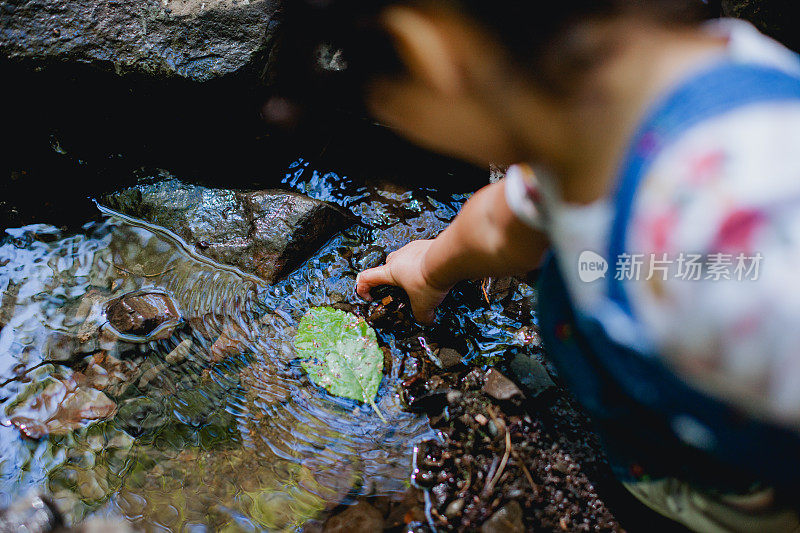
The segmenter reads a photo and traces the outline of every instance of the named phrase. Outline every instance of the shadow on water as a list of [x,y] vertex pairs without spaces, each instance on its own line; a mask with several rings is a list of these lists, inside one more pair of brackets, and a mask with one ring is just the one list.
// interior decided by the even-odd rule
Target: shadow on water
[[[358,180],[316,170],[302,158],[290,164],[281,186],[348,208],[361,222],[339,233],[287,278],[270,287],[249,275],[206,259],[175,235],[141,221],[113,216],[93,217],[77,231],[67,232],[42,223],[9,230],[0,247],[0,384],[0,507],[31,489],[49,491],[72,523],[92,513],[123,517],[145,528],[176,530],[193,524],[218,530],[292,530],[359,495],[399,495],[408,487],[413,443],[434,437],[425,416],[403,411],[399,384],[414,370],[404,364],[408,350],[389,330],[377,332],[391,354],[376,403],[390,422],[384,425],[368,406],[329,395],[309,381],[296,360],[292,343],[297,323],[309,307],[331,304],[363,314],[365,306],[352,295],[356,273],[383,261],[386,253],[413,239],[434,237],[450,221],[468,195],[421,188],[407,189],[384,182]],[[441,331],[463,345],[464,353],[492,357],[514,344],[520,323],[497,306],[486,309],[469,304],[474,295],[460,294],[452,301]],[[156,338],[121,338],[107,325],[106,303],[130,292],[170,294],[181,319]],[[533,294],[529,291],[518,296],[530,304]]]
[[339,174],[379,177],[411,185],[429,185],[463,191],[481,186],[485,179],[486,171],[428,153],[362,117],[333,110],[308,127],[289,136],[266,126],[259,115],[267,90],[233,78],[200,84],[182,80],[165,80],[142,77],[123,77],[74,64],[32,64],[0,58],[0,77],[8,82],[0,86],[0,99],[4,104],[3,124],[0,130],[0,227],[15,227],[43,221],[42,212],[49,214],[44,221],[59,227],[67,225],[76,230],[93,214],[87,196],[99,197],[153,175],[156,169],[166,168],[182,179],[206,185],[257,189],[276,185],[288,165],[299,153],[313,159],[320,168],[335,169]]

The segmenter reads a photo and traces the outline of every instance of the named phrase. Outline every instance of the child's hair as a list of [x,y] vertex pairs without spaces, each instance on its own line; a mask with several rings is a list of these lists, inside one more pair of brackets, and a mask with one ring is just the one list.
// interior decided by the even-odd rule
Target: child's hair
[[[599,21],[622,17],[652,21],[662,25],[681,26],[692,25],[718,14],[715,2],[707,3],[702,0],[562,0],[544,3],[527,0],[444,0],[468,13],[495,37],[521,66],[534,70],[538,80],[547,88],[561,90],[570,77],[580,73],[580,69],[602,57],[604,50],[590,50],[590,55],[578,52],[572,42],[573,30],[588,21]],[[429,4],[435,5],[439,0],[428,0]]]
[[[574,30],[584,22],[625,17],[650,20],[663,24],[688,25],[711,16],[715,10],[701,0],[560,0],[545,3],[537,0],[292,0],[286,3],[283,38],[276,68],[279,82],[274,91],[306,107],[314,106],[319,110],[334,107],[356,108],[360,107],[363,83],[378,73],[391,73],[402,67],[392,44],[380,25],[378,16],[383,9],[392,5],[416,5],[432,9],[447,7],[469,15],[503,45],[522,71],[528,71],[542,88],[554,94],[568,94],[574,85],[574,78],[603,57],[605,50],[589,49],[574,46]],[[335,52],[343,61],[332,62],[322,57],[328,68],[320,68],[321,49]]]
[[[573,26],[583,21],[625,16],[640,17],[667,24],[681,24],[694,23],[708,16],[709,6],[700,0],[560,0],[543,4],[528,0],[451,0],[449,4],[461,7],[487,28],[518,58],[535,61],[537,56]],[[437,0],[428,1],[435,5]]]

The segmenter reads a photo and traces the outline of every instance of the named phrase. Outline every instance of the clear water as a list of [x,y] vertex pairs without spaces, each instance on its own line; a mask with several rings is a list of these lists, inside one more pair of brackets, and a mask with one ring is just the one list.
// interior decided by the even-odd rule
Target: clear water
[[[0,507],[31,490],[50,492],[71,523],[93,513],[122,517],[148,530],[290,531],[357,495],[397,495],[408,487],[413,443],[434,436],[425,418],[402,410],[399,384],[414,369],[401,363],[409,350],[388,331],[378,331],[380,340],[391,348],[392,369],[382,382],[377,403],[389,423],[385,425],[368,406],[331,396],[309,382],[296,361],[292,345],[296,325],[309,307],[339,303],[359,304],[353,292],[356,273],[381,262],[386,253],[413,239],[434,237],[452,219],[467,196],[417,189],[413,191],[377,182],[357,183],[343,176],[316,171],[301,159],[290,166],[282,186],[349,208],[362,222],[340,233],[286,279],[273,286],[204,258],[164,230],[138,221],[89,214],[81,232],[65,235],[46,223],[6,230],[0,253]],[[495,358],[522,341],[515,336],[532,304],[533,293],[524,284],[512,298],[514,310],[500,304],[484,305],[475,284],[457,290],[435,335],[449,337],[469,357]],[[168,292],[178,304],[184,320],[168,338],[123,342],[108,332],[102,310],[107,300],[136,290]],[[17,426],[27,418],[44,425],[50,434],[39,439],[24,438]],[[109,407],[114,416],[100,420],[85,420]]]

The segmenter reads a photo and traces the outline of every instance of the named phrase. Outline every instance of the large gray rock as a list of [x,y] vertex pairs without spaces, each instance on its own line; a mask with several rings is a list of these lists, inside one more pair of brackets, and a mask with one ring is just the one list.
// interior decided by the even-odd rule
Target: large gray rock
[[189,185],[174,179],[169,179],[152,184],[141,185],[107,196],[103,203],[114,210],[157,224],[176,233],[199,252],[221,263],[235,266],[272,284],[296,268],[336,233],[351,223],[352,219],[338,208],[297,193],[277,190],[246,192]]
[[204,81],[247,70],[251,71],[257,76],[265,71],[277,26],[275,16],[281,0],[0,0],[0,55],[11,58],[92,64],[121,73],[132,72],[153,76],[186,78],[195,81]]
[[796,51],[800,51],[800,7],[796,0],[722,0],[723,13],[727,16],[740,18],[750,21],[760,30],[785,44]]

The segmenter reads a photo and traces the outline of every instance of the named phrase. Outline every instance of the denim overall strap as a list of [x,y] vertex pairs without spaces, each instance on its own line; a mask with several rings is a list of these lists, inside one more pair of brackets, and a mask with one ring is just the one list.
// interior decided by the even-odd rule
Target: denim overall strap
[[[747,105],[772,101],[800,99],[800,78],[767,66],[726,61],[693,77],[667,96],[645,119],[635,135],[619,176],[614,201],[616,212],[612,223],[609,242],[609,260],[613,266],[618,257],[625,252],[627,232],[637,189],[641,181],[664,148],[692,127],[706,120]],[[628,314],[632,314],[623,284],[613,276],[609,276],[609,295],[612,301]]]
[[[548,353],[560,376],[591,416],[617,476],[626,479],[670,476],[688,480],[698,485],[736,490],[758,480],[779,487],[794,487],[800,474],[800,434],[759,420],[692,387],[663,364],[658,356],[644,349],[625,345],[611,338],[599,320],[574,309],[555,256],[550,258],[541,271],[538,300],[540,330]],[[767,67],[723,62],[684,82],[650,113],[636,135],[620,176],[615,198],[617,208],[609,244],[611,261],[625,250],[626,235],[636,189],[661,150],[697,123],[752,103],[800,99],[800,79]],[[635,321],[621,283],[609,276],[612,301]]]

